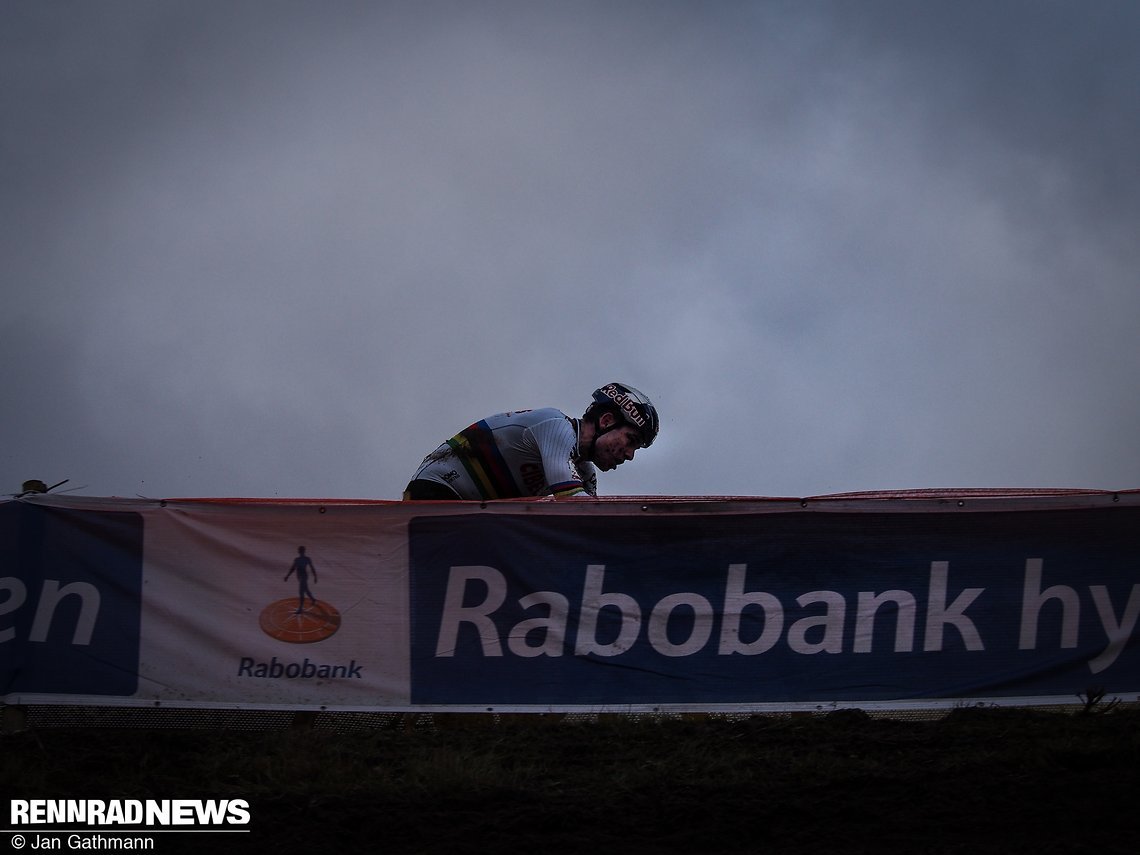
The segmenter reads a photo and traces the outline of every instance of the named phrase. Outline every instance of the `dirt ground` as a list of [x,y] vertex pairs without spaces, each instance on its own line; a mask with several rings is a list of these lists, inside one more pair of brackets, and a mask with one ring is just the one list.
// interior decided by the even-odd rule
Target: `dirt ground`
[[490,852],[625,853],[1140,853],[1140,711],[1131,708],[1076,715],[971,707],[930,722],[872,718],[853,710],[826,716],[664,719],[609,717],[581,723],[526,716],[493,720],[470,717],[346,732],[297,727],[257,732],[201,729],[36,728],[0,737],[0,796],[9,799],[50,798],[122,799],[243,798],[250,806],[249,834],[163,836],[153,851],[316,853],[486,853]]

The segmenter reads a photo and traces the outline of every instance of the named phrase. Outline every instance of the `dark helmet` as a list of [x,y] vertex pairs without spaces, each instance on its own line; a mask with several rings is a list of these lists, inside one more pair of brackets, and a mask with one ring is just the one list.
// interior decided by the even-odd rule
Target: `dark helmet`
[[596,390],[593,394],[593,403],[587,411],[587,417],[598,408],[603,408],[617,415],[621,420],[637,429],[641,434],[643,447],[649,447],[656,437],[659,429],[659,419],[657,411],[647,396],[631,386],[619,383],[610,383]]

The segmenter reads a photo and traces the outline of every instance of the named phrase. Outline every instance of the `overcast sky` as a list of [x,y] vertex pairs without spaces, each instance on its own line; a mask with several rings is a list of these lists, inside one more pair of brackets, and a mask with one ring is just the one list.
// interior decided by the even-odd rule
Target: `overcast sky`
[[662,413],[661,438],[633,462],[599,478],[601,494],[804,496],[847,491],[936,487],[1140,488],[1140,4],[1132,0],[557,2],[207,2],[203,0],[0,1],[0,263],[2,267],[0,493],[34,477],[91,495],[396,498],[425,453],[472,421],[498,411],[550,405],[579,416],[595,387],[617,379],[647,392]]

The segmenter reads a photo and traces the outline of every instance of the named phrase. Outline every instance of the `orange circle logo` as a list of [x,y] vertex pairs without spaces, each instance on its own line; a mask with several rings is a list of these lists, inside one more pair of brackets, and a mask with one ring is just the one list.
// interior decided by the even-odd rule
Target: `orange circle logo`
[[341,623],[341,617],[336,608],[326,602],[319,600],[302,609],[297,609],[298,597],[292,597],[271,603],[262,610],[259,620],[260,627],[268,635],[277,640],[289,643],[301,644],[321,641],[336,633]]

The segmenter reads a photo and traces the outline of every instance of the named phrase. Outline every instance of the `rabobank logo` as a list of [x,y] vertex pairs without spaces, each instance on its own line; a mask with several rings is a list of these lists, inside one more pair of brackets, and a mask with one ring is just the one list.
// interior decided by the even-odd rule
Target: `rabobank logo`
[[574,704],[815,702],[857,696],[861,700],[925,697],[1061,696],[1079,691],[1093,676],[1110,686],[1140,668],[1140,581],[1136,574],[1138,509],[1037,513],[879,514],[809,513],[633,516],[619,515],[514,516],[483,514],[416,517],[408,523],[413,703],[476,704]]
[[259,624],[263,632],[279,641],[296,644],[305,644],[323,641],[337,632],[341,624],[341,615],[333,605],[317,598],[310,587],[319,583],[319,574],[314,560],[308,555],[306,546],[297,546],[297,553],[284,577],[285,582],[294,581],[297,586],[297,595],[272,602],[263,608],[259,617]]
[[13,502],[0,505],[0,694],[54,694],[131,695],[137,690],[141,610],[143,518],[135,512],[78,510]]
[[[263,607],[259,616],[259,626],[264,633],[277,641],[289,644],[311,644],[323,641],[337,633],[341,625],[341,614],[332,604],[319,598],[314,591],[320,586],[319,555],[314,559],[305,545],[300,545],[280,582],[296,585],[296,595],[276,600]],[[323,683],[334,680],[364,680],[364,665],[355,659],[331,662],[306,656],[297,658],[282,654],[281,659],[277,655],[243,656],[237,662],[236,677],[273,681],[312,681]]]

